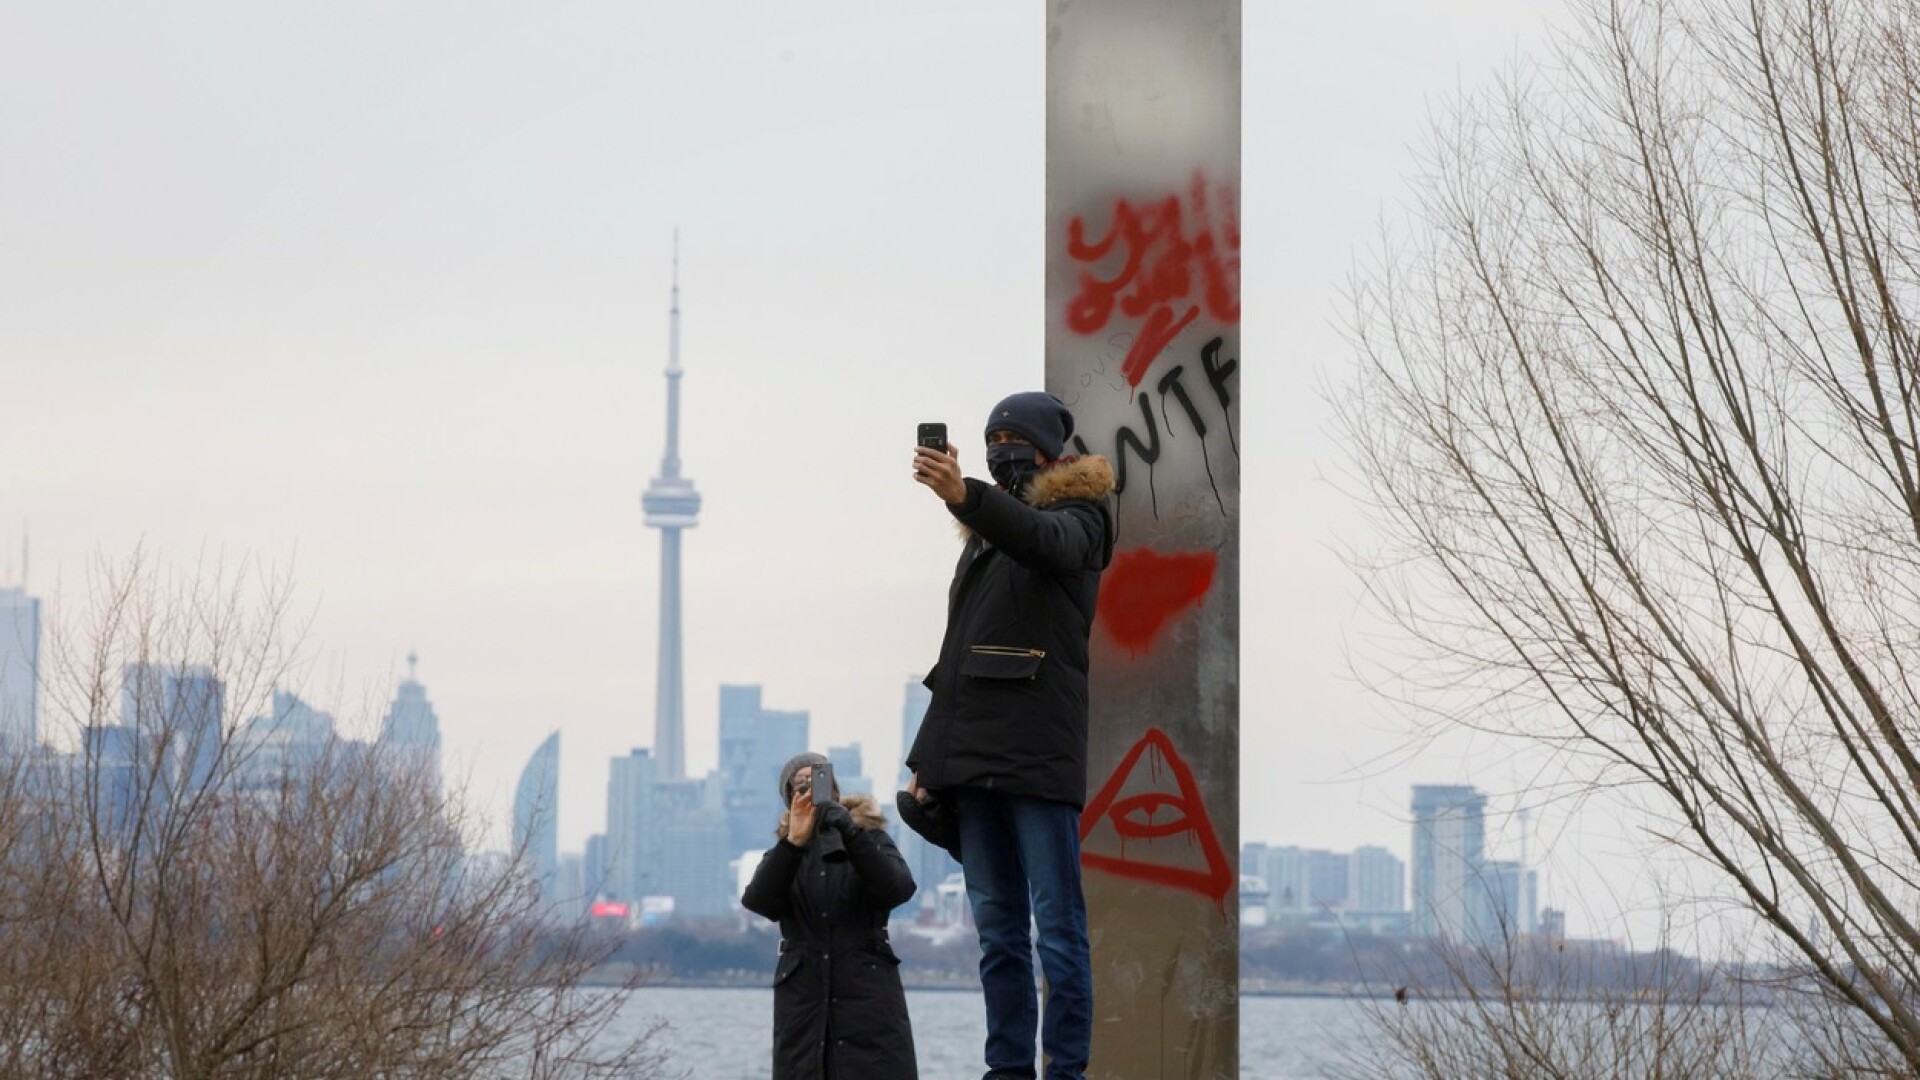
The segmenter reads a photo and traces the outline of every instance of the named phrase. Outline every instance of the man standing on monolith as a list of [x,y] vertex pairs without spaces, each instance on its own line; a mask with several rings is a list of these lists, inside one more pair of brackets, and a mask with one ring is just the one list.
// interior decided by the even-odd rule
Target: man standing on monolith
[[[958,850],[982,949],[981,974],[987,1017],[986,1064],[989,1078],[1035,1078],[1035,1026],[1039,1027],[1048,1080],[1079,1080],[1090,1060],[1092,977],[1079,858],[1079,815],[1086,798],[1089,637],[1101,575],[1113,551],[1112,469],[1104,458],[1064,456],[1074,421],[1064,404],[1047,393],[1014,393],[994,407],[986,426],[986,458],[993,483],[962,476],[955,448],[916,448],[913,477],[941,499],[966,536],[949,595],[949,616],[938,662],[925,681],[933,696],[906,763],[915,771],[913,796],[957,820]],[[1036,927],[1047,990],[1044,1024],[1038,1024],[1029,922]]]

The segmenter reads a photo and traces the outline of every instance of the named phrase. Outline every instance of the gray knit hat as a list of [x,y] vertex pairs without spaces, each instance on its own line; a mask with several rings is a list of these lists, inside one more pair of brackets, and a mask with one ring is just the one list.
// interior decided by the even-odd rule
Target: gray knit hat
[[827,764],[831,761],[825,756],[811,752],[803,752],[789,759],[781,769],[779,780],[779,791],[783,806],[791,802],[793,795],[791,787],[794,776],[801,768]]

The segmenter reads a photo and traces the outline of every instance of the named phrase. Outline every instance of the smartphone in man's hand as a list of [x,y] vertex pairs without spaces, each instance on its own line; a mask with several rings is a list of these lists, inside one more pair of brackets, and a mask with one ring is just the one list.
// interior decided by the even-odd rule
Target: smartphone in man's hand
[[945,452],[947,445],[947,430],[945,422],[923,422],[918,425],[917,434],[917,445],[923,447]]

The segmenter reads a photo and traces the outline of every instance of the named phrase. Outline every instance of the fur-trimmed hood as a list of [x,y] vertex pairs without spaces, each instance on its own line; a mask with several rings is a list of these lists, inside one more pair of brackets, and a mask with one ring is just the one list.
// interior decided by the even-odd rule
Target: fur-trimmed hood
[[[843,794],[841,799],[858,827],[867,830],[885,830],[887,820],[877,800],[871,796],[859,793]],[[776,835],[779,839],[785,839],[788,835],[790,812],[783,811],[777,826]]]
[[[1097,455],[1060,458],[1034,476],[1022,498],[1028,505],[1039,508],[1070,500],[1101,500],[1111,494],[1116,485],[1113,470],[1107,458]],[[970,539],[974,532],[965,523],[956,519],[955,526],[962,540]]]
[[1023,497],[1024,501],[1037,508],[1068,500],[1095,500],[1104,498],[1112,492],[1115,485],[1114,473],[1107,458],[1096,455],[1061,458],[1035,475]]

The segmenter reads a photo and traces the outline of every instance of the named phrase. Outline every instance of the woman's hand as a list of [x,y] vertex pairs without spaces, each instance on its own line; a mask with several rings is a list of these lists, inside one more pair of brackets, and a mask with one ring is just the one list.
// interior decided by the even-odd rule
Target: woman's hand
[[795,783],[796,791],[789,808],[788,832],[787,838],[793,845],[805,847],[809,843],[814,832],[817,816],[816,809],[811,799],[811,790],[809,785],[805,790],[799,790],[803,785]]

